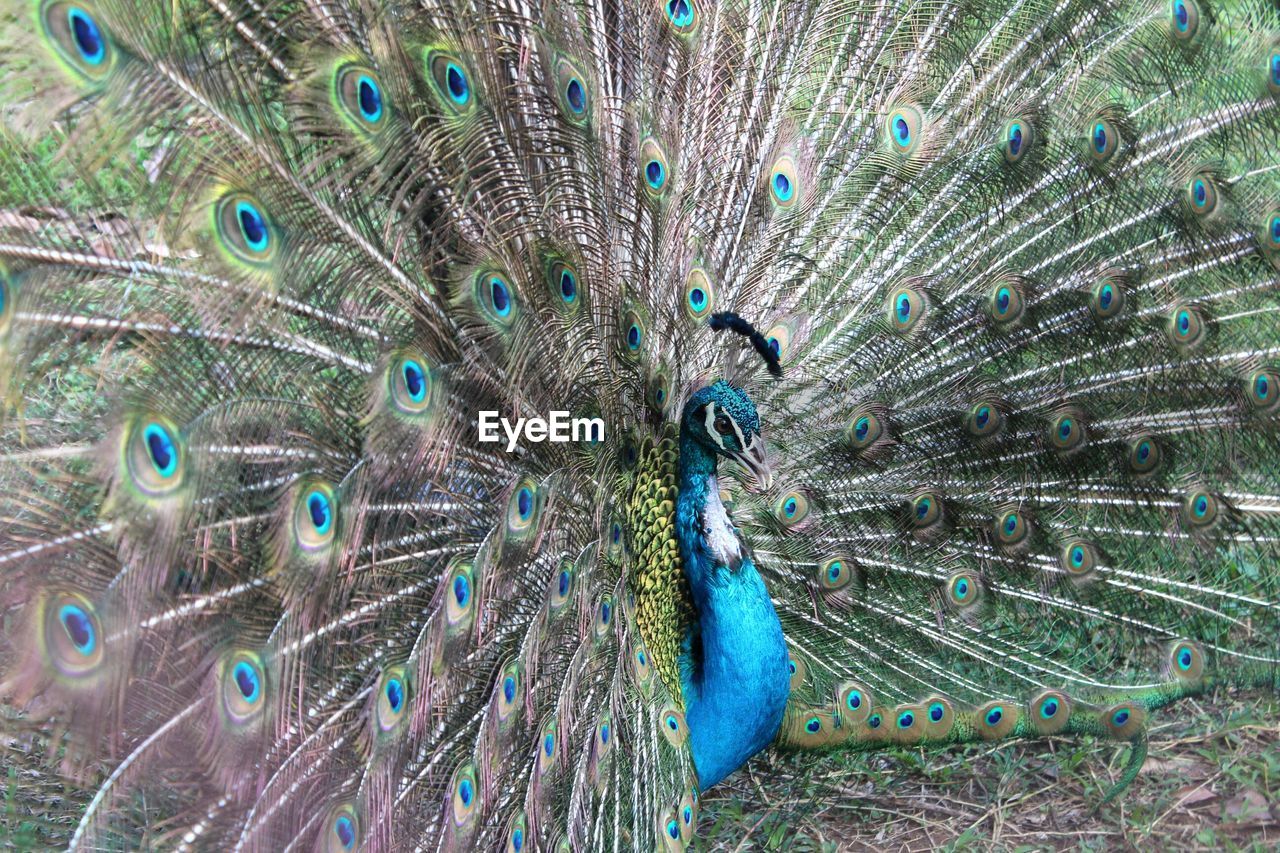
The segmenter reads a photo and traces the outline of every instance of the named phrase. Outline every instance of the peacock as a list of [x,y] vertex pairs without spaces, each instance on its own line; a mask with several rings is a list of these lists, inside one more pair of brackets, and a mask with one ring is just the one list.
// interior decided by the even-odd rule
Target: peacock
[[[38,817],[33,844],[88,849],[682,850],[694,842],[703,795],[760,753],[762,785],[776,756],[955,745],[1032,738],[1111,737],[1133,756],[1106,803],[1139,773],[1151,723],[1182,698],[1280,688],[1280,7],[1261,0],[5,0],[0,139],[0,675],[8,818]],[[512,440],[481,440],[486,417],[507,423]]]

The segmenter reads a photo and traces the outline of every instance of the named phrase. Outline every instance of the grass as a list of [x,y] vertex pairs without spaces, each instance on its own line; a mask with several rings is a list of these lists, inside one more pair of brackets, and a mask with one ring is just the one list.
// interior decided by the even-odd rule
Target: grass
[[1135,784],[1112,804],[1094,811],[1127,764],[1128,746],[1109,741],[1064,739],[940,750],[898,749],[876,754],[837,755],[815,761],[811,755],[759,760],[702,799],[699,849],[720,851],[757,850],[801,851],[1040,850],[1276,850],[1280,846],[1280,698],[1272,694],[1220,695],[1214,699],[1188,700],[1157,714],[1152,721],[1149,755]]

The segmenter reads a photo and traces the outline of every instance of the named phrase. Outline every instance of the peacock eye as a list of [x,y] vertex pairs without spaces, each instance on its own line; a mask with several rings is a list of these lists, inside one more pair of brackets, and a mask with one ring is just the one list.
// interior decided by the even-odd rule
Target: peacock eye
[[1026,118],[1016,118],[1007,122],[1004,126],[1001,134],[999,148],[1006,162],[1011,163],[1017,163],[1021,161],[1035,140],[1034,126]]
[[1183,352],[1190,351],[1202,343],[1206,336],[1206,327],[1204,319],[1196,308],[1183,304],[1178,304],[1172,311],[1167,322],[1166,332],[1171,342],[1175,348]]
[[557,61],[555,69],[556,89],[562,114],[570,123],[580,126],[585,125],[589,118],[590,100],[590,91],[586,82],[586,77],[568,58],[562,58]]
[[335,95],[344,115],[353,125],[363,132],[371,133],[381,128],[386,114],[384,93],[377,77],[370,69],[354,65],[347,65],[338,69],[335,75]]
[[1199,29],[1200,21],[1200,13],[1199,4],[1194,0],[1172,0],[1170,14],[1174,38],[1179,41],[1188,41],[1194,38]]
[[89,9],[78,4],[52,0],[40,4],[39,18],[43,32],[53,49],[64,62],[64,66],[76,74],[87,84],[94,85],[104,82],[114,66],[114,49],[108,31]]
[[670,175],[667,157],[663,148],[656,138],[648,137],[641,143],[639,161],[641,179],[646,192],[653,198],[661,197],[667,187]]
[[729,435],[732,431],[732,426],[728,417],[722,415],[717,417],[714,422],[714,427],[717,432],[722,435]]
[[890,150],[901,155],[912,155],[919,146],[923,123],[923,117],[919,110],[912,105],[904,105],[889,112],[885,124],[885,129],[890,145]]
[[1185,190],[1187,203],[1194,216],[1201,217],[1207,217],[1217,209],[1218,203],[1218,190],[1212,175],[1202,172],[1196,174],[1188,183]]
[[1108,320],[1115,317],[1121,313],[1125,307],[1127,296],[1126,290],[1120,281],[1110,277],[1103,277],[1094,287],[1090,295],[1089,308],[1095,318],[1099,320]]
[[224,248],[239,260],[252,265],[261,266],[269,262],[275,254],[276,245],[274,225],[262,206],[253,199],[241,193],[231,192],[223,196],[214,206],[214,219],[215,231]]
[[664,5],[664,9],[667,21],[678,33],[685,34],[693,30],[698,21],[698,11],[694,0],[668,0]]
[[44,650],[48,660],[59,673],[69,679],[77,679],[93,674],[104,661],[103,636],[95,609],[87,600],[68,592],[43,604],[43,632]]
[[1088,150],[1091,157],[1096,163],[1102,164],[1110,161],[1120,147],[1122,140],[1116,125],[1108,118],[1103,116],[1097,116],[1088,127]]
[[429,47],[424,53],[424,63],[428,78],[442,101],[455,115],[469,112],[474,106],[473,90],[470,76],[461,58],[446,52]]

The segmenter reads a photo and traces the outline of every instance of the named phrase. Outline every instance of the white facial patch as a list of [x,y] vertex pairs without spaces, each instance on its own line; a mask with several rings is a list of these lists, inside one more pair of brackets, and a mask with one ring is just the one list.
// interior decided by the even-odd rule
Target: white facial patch
[[[716,404],[705,406],[704,427],[709,436],[725,450],[724,437],[715,428],[714,424],[719,408]],[[746,441],[743,433],[736,420],[724,412],[724,416],[728,419],[738,443],[737,448],[746,448]]]
[[714,475],[708,477],[708,494],[702,513],[702,532],[709,552],[717,565],[723,565],[736,569],[742,562],[742,547],[739,537],[730,520],[720,497],[718,480]]

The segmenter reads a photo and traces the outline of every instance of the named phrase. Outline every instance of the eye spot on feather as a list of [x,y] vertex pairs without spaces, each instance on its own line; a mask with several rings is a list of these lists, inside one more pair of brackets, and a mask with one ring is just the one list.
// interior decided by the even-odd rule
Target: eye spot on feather
[[941,697],[936,696],[925,700],[920,707],[920,713],[919,720],[922,724],[920,734],[923,738],[938,739],[946,737],[954,726],[955,716],[953,707],[949,701]]
[[222,710],[228,723],[238,728],[246,726],[261,715],[265,706],[265,696],[267,689],[265,671],[261,657],[248,651],[234,651],[224,656],[220,667],[221,697]]
[[518,812],[513,818],[506,833],[507,838],[506,853],[522,853],[525,845],[527,826],[525,812]]
[[655,138],[649,136],[641,144],[639,157],[640,169],[640,175],[645,191],[650,197],[655,199],[660,198],[664,195],[668,185],[670,169],[665,151]]
[[795,690],[806,683],[808,672],[807,662],[802,657],[792,654],[789,656],[788,669],[790,676],[790,689]]
[[811,509],[810,502],[802,492],[793,490],[782,495],[775,504],[774,511],[775,519],[786,528],[793,529],[801,525],[809,516]]
[[682,839],[687,843],[692,840],[696,810],[696,795],[691,788],[682,799],[678,811],[678,815],[681,823]]
[[659,819],[659,831],[666,849],[672,853],[678,853],[684,850],[684,844],[682,839],[680,826],[674,815],[669,813]]
[[919,109],[912,105],[904,105],[890,111],[886,119],[885,130],[890,150],[902,156],[909,156],[915,153],[920,146],[923,128],[923,117]]
[[979,707],[975,713],[978,732],[984,739],[991,740],[999,739],[1007,736],[1012,732],[1019,718],[1019,714],[1016,708],[1002,701],[993,701]]
[[418,416],[428,412],[432,407],[432,375],[425,359],[418,352],[404,352],[390,358],[387,380],[391,404],[403,415]]
[[2,345],[10,327],[15,311],[15,283],[4,265],[0,263],[0,345]]
[[511,492],[508,502],[506,514],[506,527],[508,539],[521,539],[529,535],[535,528],[543,503],[540,489],[532,480],[525,478],[517,482]]
[[519,707],[521,697],[522,677],[518,661],[511,661],[504,669],[498,681],[495,693],[495,699],[498,718],[500,723],[506,722]]
[[547,281],[554,303],[562,314],[572,314],[576,312],[580,303],[580,284],[576,270],[564,261],[554,260],[547,265]]
[[1124,286],[1116,279],[1109,277],[1104,277],[1097,282],[1090,294],[1089,305],[1090,310],[1095,319],[1099,321],[1110,320],[1120,315],[1126,306],[1127,296]]
[[613,560],[621,559],[625,550],[625,543],[623,527],[619,520],[613,519],[609,523],[604,532],[607,556]]
[[1203,651],[1199,645],[1187,640],[1180,640],[1171,644],[1169,648],[1166,670],[1174,679],[1180,682],[1190,684],[1198,683],[1203,677],[1205,670],[1205,660]]
[[1216,211],[1219,204],[1219,192],[1212,175],[1205,172],[1197,172],[1187,183],[1187,194],[1185,198],[1189,212],[1198,219],[1206,219]]
[[1268,89],[1272,95],[1280,94],[1280,45],[1273,45],[1269,54],[1266,66],[1266,76]]
[[1024,315],[1026,306],[1021,287],[1015,282],[1008,280],[999,280],[992,287],[988,296],[987,307],[989,319],[999,328],[1008,328],[1020,322]]
[[406,668],[402,665],[395,665],[387,669],[383,674],[379,688],[375,715],[379,729],[384,733],[390,733],[398,729],[405,716],[405,712],[409,702],[409,684]]
[[659,370],[651,379],[648,384],[648,404],[656,411],[660,413],[665,412],[670,399],[670,380],[665,370]]
[[1028,704],[1028,719],[1037,733],[1047,735],[1062,731],[1068,723],[1071,715],[1071,703],[1068,697],[1060,691],[1052,690],[1045,690],[1033,697]]
[[776,208],[785,210],[794,206],[798,199],[800,186],[796,164],[790,155],[783,155],[776,160],[771,170],[768,185],[771,201]]
[[714,288],[705,270],[700,267],[695,267],[690,271],[685,284],[685,314],[695,321],[702,321],[711,314],[714,304]]
[[666,0],[664,7],[665,16],[667,21],[676,32],[682,35],[688,35],[697,27],[699,15],[696,0]]
[[1199,31],[1201,24],[1201,12],[1197,0],[1172,0],[1170,7],[1170,15],[1171,33],[1175,41],[1188,42],[1194,39]]
[[659,727],[665,739],[674,746],[682,745],[688,737],[688,730],[684,715],[674,707],[668,706],[659,713]]
[[923,294],[913,287],[901,287],[891,292],[886,306],[891,328],[898,334],[908,334],[918,327],[928,309],[928,304]]
[[1097,567],[1098,557],[1096,547],[1090,542],[1080,539],[1072,539],[1063,545],[1059,553],[1059,563],[1062,569],[1072,578],[1078,580],[1086,580],[1092,577]]
[[982,588],[978,579],[973,573],[966,571],[955,573],[947,582],[945,588],[945,595],[947,603],[956,611],[961,613],[972,611],[978,604],[982,597]]
[[104,81],[115,65],[114,47],[103,25],[85,4],[61,2],[43,2],[38,13],[42,31],[53,51],[64,67],[83,83],[95,85]]
[[559,744],[558,735],[558,722],[556,716],[552,715],[544,724],[539,736],[538,745],[539,772],[545,774],[554,767],[558,756],[557,748]]
[[598,640],[609,634],[612,627],[614,612],[614,600],[612,595],[606,594],[601,599],[596,611],[595,624],[595,632]]
[[1103,723],[1109,734],[1113,737],[1120,739],[1130,739],[1138,736],[1144,729],[1147,714],[1145,708],[1137,703],[1123,702],[1112,706],[1102,712]]
[[450,113],[459,116],[471,113],[476,106],[471,77],[464,63],[460,57],[446,50],[435,47],[427,47],[424,52],[424,64],[429,82],[440,102]]
[[1000,138],[999,149],[1006,163],[1015,164],[1021,162],[1034,143],[1036,136],[1034,126],[1027,118],[1016,118],[1009,121],[1003,126]]
[[585,76],[576,65],[567,58],[561,57],[555,62],[555,81],[557,101],[563,115],[572,125],[585,126],[590,118],[590,92]]
[[1129,471],[1138,477],[1151,477],[1159,471],[1163,460],[1163,452],[1160,446],[1152,436],[1144,434],[1130,441],[1127,460]]
[[1066,412],[1060,414],[1052,419],[1049,425],[1049,440],[1052,447],[1057,450],[1064,453],[1070,453],[1081,449],[1086,442],[1087,435],[1081,418],[1074,413]]
[[134,420],[125,427],[125,462],[131,483],[143,494],[152,497],[162,497],[173,493],[181,486],[185,470],[184,447],[178,438],[178,431],[172,423],[160,417],[144,418]]
[[477,780],[474,765],[466,764],[456,770],[451,788],[452,814],[455,826],[461,827],[467,825],[477,812],[479,801],[479,794]]
[[596,728],[595,733],[595,748],[597,757],[602,758],[608,751],[611,747],[613,738],[613,732],[610,718],[606,715],[601,719]]
[[627,311],[622,318],[621,334],[622,352],[623,356],[632,361],[637,360],[645,344],[646,328],[644,321],[635,311]]
[[329,484],[304,479],[294,490],[295,500],[293,516],[293,537],[295,545],[304,552],[315,553],[326,549],[335,539],[337,526],[338,506],[335,492]]
[[997,540],[1002,546],[1011,547],[1023,543],[1031,533],[1031,526],[1025,514],[1015,508],[1007,508],[997,513],[995,520],[995,533]]
[[821,587],[829,591],[838,591],[850,585],[854,580],[857,574],[857,568],[851,559],[846,556],[839,555],[830,558],[818,564],[817,569],[817,578]]
[[782,363],[786,362],[792,351],[793,345],[797,339],[798,322],[792,318],[776,323],[763,333],[767,344],[779,358]]
[[1193,529],[1203,530],[1213,526],[1218,519],[1219,513],[1219,502],[1216,496],[1202,489],[1193,489],[1187,494],[1182,503],[1182,515],[1185,523]]
[[645,648],[637,641],[632,658],[633,674],[639,684],[643,685],[647,685],[653,675],[652,662]]
[[975,439],[987,439],[993,437],[1002,431],[1005,423],[1004,414],[994,401],[984,400],[975,404],[969,411],[966,416],[964,425],[967,433]]
[[454,629],[469,625],[474,612],[474,581],[473,566],[467,562],[459,562],[454,564],[447,578],[447,587],[445,591],[445,612],[448,625]]
[[911,499],[909,516],[911,527],[918,532],[923,532],[939,524],[942,520],[944,503],[940,495],[931,491],[926,491],[918,494]]
[[1245,384],[1246,399],[1252,411],[1257,414],[1264,415],[1275,413],[1280,407],[1280,378],[1275,371],[1267,370],[1258,370],[1246,377]]
[[865,686],[855,683],[845,683],[838,692],[837,706],[842,721],[847,721],[854,724],[864,722],[870,713],[873,706],[873,696]]
[[1112,160],[1119,149],[1122,142],[1119,129],[1111,119],[1101,115],[1096,117],[1089,125],[1087,150],[1092,161],[1099,165],[1105,164]]
[[227,191],[212,205],[213,229],[218,245],[230,259],[254,269],[266,269],[275,256],[277,249],[276,229],[262,205],[247,194],[235,191]]
[[1170,314],[1166,328],[1166,334],[1171,344],[1181,353],[1186,353],[1195,349],[1204,342],[1206,335],[1206,327],[1204,319],[1199,310],[1189,305],[1179,304],[1174,307]]
[[97,671],[105,660],[101,629],[95,608],[83,596],[67,593],[44,600],[41,605],[43,651],[46,664],[54,673],[69,679],[81,679]]
[[359,818],[354,808],[348,804],[342,804],[331,810],[326,824],[328,828],[324,849],[332,853],[338,851],[355,849],[360,841],[361,827]]
[[575,577],[575,568],[573,563],[567,559],[561,561],[554,573],[552,578],[549,599],[549,606],[552,611],[557,611],[563,608],[571,599],[574,587]]
[[377,76],[372,69],[356,64],[342,64],[335,71],[332,85],[333,97],[339,108],[339,114],[349,126],[364,134],[375,134],[385,126],[386,106],[382,87]]

